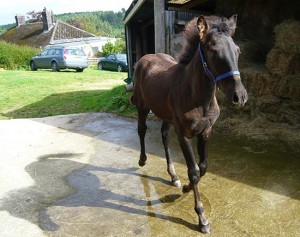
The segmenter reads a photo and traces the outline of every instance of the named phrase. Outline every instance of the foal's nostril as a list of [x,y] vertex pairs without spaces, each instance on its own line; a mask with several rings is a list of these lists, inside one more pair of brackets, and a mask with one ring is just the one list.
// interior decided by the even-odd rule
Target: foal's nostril
[[237,92],[234,92],[233,97],[233,103],[236,104],[239,102],[239,98]]

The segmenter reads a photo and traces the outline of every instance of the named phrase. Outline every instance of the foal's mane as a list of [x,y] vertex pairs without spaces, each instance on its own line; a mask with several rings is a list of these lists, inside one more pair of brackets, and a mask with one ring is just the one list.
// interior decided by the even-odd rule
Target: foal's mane
[[[200,38],[199,31],[197,25],[197,18],[195,18],[189,22],[186,26],[184,30],[183,34],[185,41],[178,58],[178,62],[184,64],[188,64],[192,59],[193,58],[198,46],[200,42]],[[209,30],[208,31],[201,40],[201,43],[205,44],[211,35],[217,32],[220,33],[227,34],[225,35],[230,35],[231,31],[230,27],[228,23],[228,19],[223,17],[215,16],[204,16],[205,20],[209,26]]]

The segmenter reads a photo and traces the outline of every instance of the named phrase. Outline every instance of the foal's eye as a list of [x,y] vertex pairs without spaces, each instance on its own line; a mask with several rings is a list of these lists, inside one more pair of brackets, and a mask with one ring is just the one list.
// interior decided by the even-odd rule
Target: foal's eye
[[210,46],[215,46],[216,44],[217,43],[213,40],[212,40],[209,42]]
[[218,53],[217,50],[210,50],[210,56],[213,58],[217,58],[218,57]]

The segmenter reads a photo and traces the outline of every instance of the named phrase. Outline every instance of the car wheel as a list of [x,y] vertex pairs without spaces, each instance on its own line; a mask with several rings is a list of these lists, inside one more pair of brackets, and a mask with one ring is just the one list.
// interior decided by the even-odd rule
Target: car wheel
[[120,65],[118,65],[117,70],[118,72],[122,72],[123,70],[122,66]]
[[79,72],[83,72],[84,69],[82,68],[77,68],[76,71]]
[[34,61],[31,61],[30,64],[30,68],[32,71],[36,71],[37,69],[37,68]]
[[59,69],[57,64],[54,60],[54,63],[53,61],[51,65],[52,67],[52,71],[56,72],[60,70]]
[[98,63],[98,68],[99,70],[103,70],[103,66],[102,63]]

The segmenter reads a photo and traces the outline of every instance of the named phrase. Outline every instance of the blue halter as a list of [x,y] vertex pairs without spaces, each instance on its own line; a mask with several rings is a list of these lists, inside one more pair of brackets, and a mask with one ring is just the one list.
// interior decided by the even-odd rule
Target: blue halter
[[199,48],[198,46],[201,61],[203,66],[204,72],[205,70],[206,75],[212,78],[216,81],[218,81],[230,76],[236,75],[240,75],[240,72],[238,71],[230,71],[221,75],[220,75],[216,77],[213,74],[209,69],[205,61],[204,62],[204,58],[201,50],[200,42],[199,44]]

